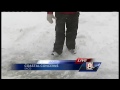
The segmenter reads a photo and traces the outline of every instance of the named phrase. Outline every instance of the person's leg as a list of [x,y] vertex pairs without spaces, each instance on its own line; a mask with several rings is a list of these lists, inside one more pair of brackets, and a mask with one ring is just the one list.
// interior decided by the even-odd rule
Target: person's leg
[[57,12],[55,13],[56,19],[56,24],[55,29],[56,33],[55,40],[54,47],[53,51],[59,53],[57,54],[61,54],[63,49],[64,42],[65,38],[65,22],[66,18],[64,17],[67,17],[63,14],[61,14]]
[[77,35],[78,25],[79,16],[79,12],[77,13],[72,15],[68,15],[66,23],[66,29],[67,27],[66,36],[66,45],[69,50],[71,49],[75,49],[76,42],[75,41]]

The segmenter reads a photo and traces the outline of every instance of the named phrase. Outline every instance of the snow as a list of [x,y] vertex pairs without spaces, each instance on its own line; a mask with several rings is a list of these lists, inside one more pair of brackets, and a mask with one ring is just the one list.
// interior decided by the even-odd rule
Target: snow
[[11,64],[14,63],[35,63],[39,60],[48,60],[52,59],[50,54],[53,48],[53,46],[55,38],[55,20],[53,24],[49,24],[46,19],[46,12],[2,12],[2,48],[2,78],[5,79],[54,79],[106,79],[118,79],[118,63],[119,65],[118,58],[118,31],[119,17],[118,19],[119,13],[117,12],[81,12],[81,14],[79,20],[79,26],[78,33],[76,41],[77,45],[77,53],[76,55],[72,55],[69,53],[64,44],[63,56],[55,59],[62,60],[74,60],[78,58],[79,57],[90,58],[94,58],[95,61],[102,62],[101,66],[100,67],[97,72],[93,73],[94,72],[88,73],[89,72],[68,71],[14,71],[10,70]]

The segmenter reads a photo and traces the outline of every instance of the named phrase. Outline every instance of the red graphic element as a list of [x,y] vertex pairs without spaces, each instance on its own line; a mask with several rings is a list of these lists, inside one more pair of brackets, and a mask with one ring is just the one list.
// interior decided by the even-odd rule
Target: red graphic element
[[75,64],[81,64],[85,62],[92,62],[93,59],[91,58],[77,58]]

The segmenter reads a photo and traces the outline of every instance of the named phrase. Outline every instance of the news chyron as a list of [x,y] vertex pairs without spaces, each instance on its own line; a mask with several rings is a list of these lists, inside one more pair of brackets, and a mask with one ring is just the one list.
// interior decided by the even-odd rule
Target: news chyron
[[13,64],[11,69],[14,70],[78,70],[80,72],[97,72],[97,71],[99,68],[101,64],[101,62],[94,62],[94,59],[92,58],[78,58],[75,60],[37,60],[39,61],[35,64],[30,63],[26,64]]

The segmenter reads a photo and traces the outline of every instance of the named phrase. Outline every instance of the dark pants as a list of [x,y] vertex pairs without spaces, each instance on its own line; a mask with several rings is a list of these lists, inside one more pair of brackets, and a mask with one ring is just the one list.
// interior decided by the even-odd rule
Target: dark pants
[[[55,51],[59,54],[63,53],[62,52],[65,39],[66,36],[66,45],[68,49],[75,49],[75,43],[76,45],[75,41],[77,34],[78,26],[79,12],[78,12],[74,14],[62,14],[58,12],[56,12],[55,15],[57,19],[56,20],[56,28],[55,26],[56,36],[55,35],[56,40],[55,38],[54,49],[53,50]],[[65,27],[66,25],[66,29],[67,29],[65,33]]]

